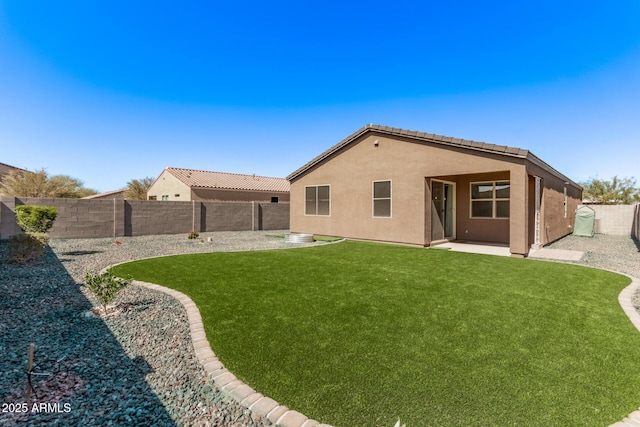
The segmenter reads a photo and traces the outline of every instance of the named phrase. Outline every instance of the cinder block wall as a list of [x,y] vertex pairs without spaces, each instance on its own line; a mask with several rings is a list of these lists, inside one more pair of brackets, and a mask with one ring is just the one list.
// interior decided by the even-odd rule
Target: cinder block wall
[[199,231],[199,221],[195,222],[194,213],[200,211],[199,206],[195,207],[192,202],[165,201],[155,202],[160,204],[159,205],[149,201],[131,200],[125,200],[125,221],[124,236],[138,236],[158,234],[170,234],[187,233],[191,230]]
[[259,226],[259,221],[257,217],[259,203],[243,202],[198,202],[202,204],[202,226],[200,231],[234,231],[257,230],[261,229]]
[[289,205],[282,203],[276,204],[252,202],[200,202],[155,201],[84,199],[39,198],[20,198],[0,196],[0,238],[4,239],[21,232],[15,221],[15,206],[25,204],[55,207],[58,211],[58,217],[49,233],[52,238],[87,238],[189,233],[191,229],[199,232],[214,231],[231,231],[285,229],[289,229]]
[[638,204],[633,205],[634,209],[634,213],[632,231],[632,237],[633,237],[638,241],[640,241],[640,203],[636,203]]
[[586,205],[594,210],[596,214],[595,233],[613,235],[631,235],[634,221],[634,205]]
[[[260,229],[269,230],[289,229],[289,221],[290,213],[289,204],[281,205],[283,204],[259,204],[260,214],[259,216],[261,220]],[[286,210],[282,208],[286,206]]]

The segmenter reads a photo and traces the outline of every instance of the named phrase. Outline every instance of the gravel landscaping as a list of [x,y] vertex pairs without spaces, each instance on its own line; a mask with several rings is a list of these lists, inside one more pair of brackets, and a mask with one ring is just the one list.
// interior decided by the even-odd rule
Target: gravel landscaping
[[[0,426],[19,425],[62,425],[103,426],[107,425],[202,426],[271,426],[268,419],[260,419],[236,403],[227,399],[207,382],[204,371],[195,358],[184,308],[174,299],[164,294],[136,286],[125,288],[116,299],[118,312],[105,318],[92,315],[91,310],[98,302],[82,284],[87,271],[97,272],[108,265],[148,257],[186,253],[271,249],[309,246],[285,243],[284,239],[270,236],[281,232],[220,232],[202,234],[199,239],[188,240],[185,235],[126,237],[116,239],[52,239],[49,249],[34,263],[23,266],[8,262],[7,244],[0,245],[0,335],[0,405]],[[27,413],[21,412],[26,402],[28,356],[30,342],[35,344],[33,392]],[[56,404],[32,412],[34,403]]]
[[[0,244],[0,402],[0,426],[19,425],[63,425],[102,426],[106,425],[203,426],[269,426],[269,420],[259,418],[224,396],[207,382],[204,371],[195,358],[185,311],[177,301],[167,295],[133,285],[122,291],[117,299],[118,312],[105,318],[92,315],[91,310],[98,302],[82,285],[86,271],[96,272],[108,265],[148,257],[187,253],[288,248],[317,244],[292,244],[273,236],[282,232],[231,232],[203,233],[199,239],[187,240],[185,235],[126,237],[116,239],[53,239],[49,248],[41,258],[31,264],[23,266],[8,262],[7,244]],[[640,249],[630,237],[596,235],[593,239],[569,236],[554,243],[549,248],[586,251],[579,264],[615,270],[640,278]],[[30,402],[55,404],[38,411],[18,412],[25,400],[27,362],[30,342],[35,344],[34,393]]]
[[562,249],[569,250],[584,251],[585,253],[581,261],[574,263],[592,267],[606,269],[623,273],[640,279],[640,245],[628,236],[620,236],[596,234],[591,238],[587,237],[567,236],[546,247],[553,249]]

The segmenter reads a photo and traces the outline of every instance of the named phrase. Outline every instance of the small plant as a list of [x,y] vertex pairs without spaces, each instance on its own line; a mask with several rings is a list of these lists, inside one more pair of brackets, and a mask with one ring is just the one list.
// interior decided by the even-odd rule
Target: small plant
[[104,315],[107,315],[107,305],[111,303],[121,289],[127,286],[131,283],[131,279],[125,279],[114,276],[108,269],[106,272],[96,275],[87,271],[85,276],[85,280],[87,288],[92,291],[102,306]]
[[27,264],[32,260],[38,258],[43,252],[47,246],[50,238],[44,233],[27,233],[14,235],[9,238],[8,246],[12,260],[20,264]]
[[199,237],[199,233],[194,230],[192,230],[187,234],[188,239],[195,239]]
[[30,233],[47,233],[51,227],[52,227],[57,216],[57,212],[56,207],[44,206],[20,205],[15,207],[16,221],[23,231]]
[[52,227],[57,215],[57,211],[55,207],[45,206],[20,205],[15,208],[16,221],[25,234],[14,235],[10,237],[8,247],[9,245],[10,255],[13,260],[21,264],[26,264],[32,260],[39,257],[47,246],[49,242],[49,238],[46,232]]

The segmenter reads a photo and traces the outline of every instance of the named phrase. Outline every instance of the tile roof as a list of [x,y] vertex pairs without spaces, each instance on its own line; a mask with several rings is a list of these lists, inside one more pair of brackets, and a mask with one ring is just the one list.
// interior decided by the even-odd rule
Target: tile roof
[[193,188],[218,188],[232,190],[246,190],[257,191],[280,192],[288,192],[290,186],[289,181],[283,178],[277,178],[254,175],[218,172],[179,168],[167,167],[165,170],[173,175],[186,185]]
[[287,179],[291,181],[324,160],[356,140],[363,135],[369,132],[373,132],[399,137],[404,137],[421,142],[436,144],[446,146],[458,147],[476,151],[499,154],[504,156],[527,159],[534,163],[539,165],[550,172],[572,183],[572,181],[535,156],[529,150],[518,148],[450,137],[422,132],[408,130],[373,124],[368,124],[329,149],[289,175]]

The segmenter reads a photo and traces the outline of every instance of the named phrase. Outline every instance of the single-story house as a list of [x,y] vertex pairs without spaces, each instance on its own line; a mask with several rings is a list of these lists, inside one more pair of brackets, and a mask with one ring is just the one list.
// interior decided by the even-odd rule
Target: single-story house
[[150,187],[147,193],[148,200],[162,200],[187,201],[198,200],[221,201],[255,201],[276,203],[283,202],[289,202],[289,183],[286,179],[242,174],[207,171],[170,167],[166,167]]
[[527,150],[370,124],[360,129],[286,177],[291,182],[290,226],[291,232],[322,234],[349,238],[427,246],[454,240],[508,245],[512,256],[526,256],[531,246],[540,246],[558,239],[572,232],[575,211],[582,198],[581,187]]
[[124,194],[126,190],[127,189],[121,189],[117,190],[114,190],[95,194],[83,197],[82,199],[105,199],[109,200],[114,199],[124,199]]

